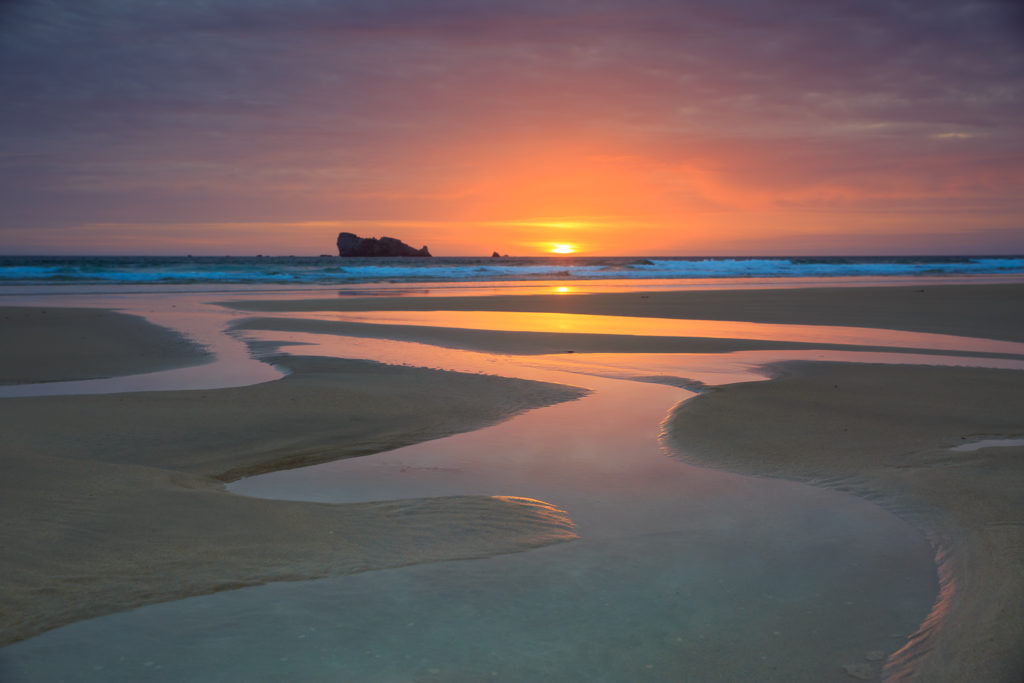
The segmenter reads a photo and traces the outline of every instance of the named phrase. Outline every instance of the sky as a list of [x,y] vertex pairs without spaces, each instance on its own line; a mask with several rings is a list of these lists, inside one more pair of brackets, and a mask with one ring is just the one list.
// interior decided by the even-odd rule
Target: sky
[[596,255],[1024,254],[1024,10],[1018,1],[917,0],[244,0],[0,0],[0,254],[332,254],[338,231],[394,236],[437,255],[542,254],[560,243]]

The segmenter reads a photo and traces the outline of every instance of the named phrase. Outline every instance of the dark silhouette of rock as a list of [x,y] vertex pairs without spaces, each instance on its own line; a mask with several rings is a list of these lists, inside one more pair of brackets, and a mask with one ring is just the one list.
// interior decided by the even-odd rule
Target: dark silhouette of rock
[[501,258],[501,256],[498,251],[493,251],[495,252],[492,252],[491,258]]
[[418,250],[397,239],[389,237],[373,238],[362,238],[352,233],[343,232],[338,235],[337,244],[339,256],[344,257],[431,257],[428,248],[424,246]]

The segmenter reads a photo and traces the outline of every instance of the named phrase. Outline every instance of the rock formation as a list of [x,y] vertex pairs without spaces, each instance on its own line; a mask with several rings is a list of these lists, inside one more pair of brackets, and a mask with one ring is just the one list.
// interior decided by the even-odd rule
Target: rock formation
[[373,238],[362,238],[352,233],[342,232],[338,235],[337,242],[338,254],[342,257],[431,257],[428,248],[424,246],[418,250],[397,239],[389,237]]

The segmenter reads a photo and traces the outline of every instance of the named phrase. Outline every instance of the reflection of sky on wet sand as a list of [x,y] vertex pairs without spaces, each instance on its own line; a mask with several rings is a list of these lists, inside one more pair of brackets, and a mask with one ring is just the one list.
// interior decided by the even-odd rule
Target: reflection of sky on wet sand
[[[661,353],[584,353],[517,356],[437,347],[414,342],[310,333],[244,330],[238,336],[253,342],[286,344],[281,351],[296,355],[320,355],[371,360],[389,364],[418,366],[435,369],[492,374],[561,383],[580,384],[583,380],[568,373],[623,379],[663,378],[691,381],[712,385],[763,379],[763,365],[789,360],[808,360],[894,364],[909,363],[933,365],[1024,369],[1024,360],[898,352],[811,350],[759,350],[722,353],[677,354]],[[962,348],[969,351],[970,343],[963,343]]]
[[755,679],[767,670],[785,679],[842,680],[841,665],[862,660],[867,651],[897,649],[926,614],[936,593],[930,546],[911,527],[877,507],[856,498],[786,482],[754,479],[690,466],[667,457],[659,442],[659,423],[676,402],[692,394],[676,387],[590,376],[534,364],[535,358],[511,358],[394,342],[323,337],[324,345],[288,346],[287,351],[318,354],[347,349],[349,355],[574,383],[594,390],[584,399],[529,412],[488,428],[371,456],[242,480],[231,487],[237,493],[323,501],[364,500],[456,494],[513,495],[542,499],[569,511],[580,532],[580,541],[510,556],[410,567],[326,580],[267,586],[157,605],[71,625],[7,649],[4,654],[33,681],[60,676],[68,665],[87,673],[82,680],[127,681],[141,671],[151,681],[194,680],[213,670],[230,680],[662,680]]
[[[162,604],[74,624],[0,651],[0,671],[13,680],[152,681],[201,680],[213,673],[228,680],[849,680],[841,666],[863,663],[866,652],[897,650],[926,615],[937,592],[931,549],[914,529],[876,506],[853,497],[783,481],[756,479],[691,466],[667,457],[659,441],[660,422],[677,402],[693,394],[674,386],[626,380],[655,377],[717,384],[762,378],[759,365],[789,359],[976,364],[969,358],[857,352],[753,351],[724,354],[572,354],[512,356],[439,348],[417,343],[323,335],[246,330],[237,334],[261,349],[281,342],[286,353],[327,355],[572,384],[594,390],[580,400],[528,412],[492,427],[374,455],[241,480],[231,490],[248,495],[330,502],[462,494],[525,496],[564,507],[578,525],[580,541],[483,560],[422,565],[326,580],[271,585]],[[1022,361],[987,359],[976,362],[997,367],[1022,366]],[[872,331],[860,331],[865,344],[879,344]],[[438,325],[452,322],[445,312],[433,318]],[[517,315],[495,325],[522,324]],[[970,340],[949,348],[972,350]]]
[[341,312],[303,312],[281,317],[303,318],[377,324],[440,327],[481,330],[543,332],[727,339],[750,339],[814,343],[944,350],[958,350],[986,353],[1024,354],[1024,343],[968,338],[947,335],[852,327],[757,323],[729,321],[629,317],[540,312],[452,311],[376,311],[355,313]]
[[183,295],[179,293],[156,294],[96,295],[92,294],[60,295],[29,295],[10,300],[0,297],[0,305],[15,304],[22,306],[66,306],[108,308],[145,317],[151,322],[174,330],[208,350],[214,357],[211,362],[200,365],[155,372],[88,380],[0,386],[0,397],[10,397],[73,394],[91,394],[192,389],[208,389],[250,385],[279,378],[283,373],[253,358],[248,347],[234,335],[225,333],[226,326],[243,315],[208,303],[209,295]]
[[[249,495],[338,502],[456,494],[514,494],[563,503],[566,490],[577,490],[584,506],[597,494],[604,499],[614,490],[629,500],[642,490],[648,508],[661,496],[670,501],[677,499],[679,466],[649,442],[658,432],[660,422],[677,402],[694,394],[677,386],[692,382],[709,385],[764,379],[762,366],[779,361],[805,359],[851,362],[948,364],[1024,368],[1024,361],[897,353],[829,351],[750,351],[722,354],[568,354],[514,356],[448,349],[411,342],[298,333],[248,331],[243,336],[251,341],[284,342],[287,353],[346,357],[464,372],[483,373],[580,386],[595,392],[582,400],[525,413],[509,423],[424,444],[419,444],[372,456],[253,477],[231,484],[232,490]],[[497,449],[516,454],[512,458],[479,456]],[[602,518],[601,524],[618,524],[621,510]],[[650,449],[652,457],[622,458],[622,453],[640,453]],[[670,386],[654,386],[629,379],[651,379]],[[579,509],[569,508],[575,521],[581,522]],[[651,516],[649,524],[665,518],[661,513]],[[688,475],[691,479],[706,470],[696,469]]]
[[0,299],[18,305],[28,297],[60,298],[87,296],[122,297],[127,295],[135,298],[166,295],[181,296],[203,295],[208,301],[211,294],[245,297],[285,299],[306,299],[327,296],[397,296],[408,297],[522,295],[565,293],[581,294],[619,292],[778,289],[826,287],[866,287],[1020,283],[1024,278],[1021,274],[980,274],[962,275],[945,274],[941,275],[794,277],[760,278],[756,277],[726,278],[588,280],[584,279],[435,282],[387,282],[355,283],[343,285],[251,284],[189,283],[133,285],[129,284],[19,285],[0,285]]

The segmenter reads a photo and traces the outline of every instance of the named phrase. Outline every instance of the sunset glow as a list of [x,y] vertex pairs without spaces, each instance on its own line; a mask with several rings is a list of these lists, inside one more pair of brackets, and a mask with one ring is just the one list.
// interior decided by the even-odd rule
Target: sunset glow
[[5,153],[0,163],[0,253],[317,254],[329,252],[338,231],[392,236],[443,255],[770,255],[1024,252],[1024,131],[1019,124],[1024,57],[1008,3],[865,0],[853,12],[830,4],[754,1],[746,8],[705,0],[638,6],[632,3],[474,2],[455,0],[440,14],[408,0],[380,5],[360,0],[341,3],[238,2],[164,3],[151,14],[124,3],[26,0],[6,16],[0,58],[19,67],[0,73],[9,106],[0,113]]

